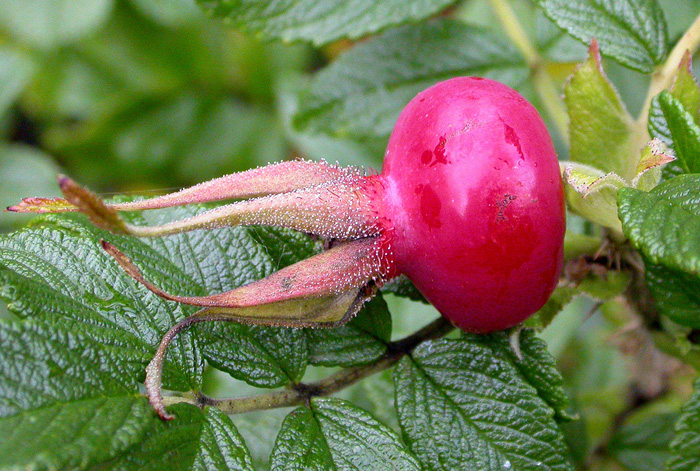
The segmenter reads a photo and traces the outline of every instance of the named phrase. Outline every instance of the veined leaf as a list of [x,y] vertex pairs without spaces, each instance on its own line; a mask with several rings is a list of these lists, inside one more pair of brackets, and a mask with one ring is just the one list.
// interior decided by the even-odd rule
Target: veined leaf
[[634,121],[628,112],[617,91],[605,75],[601,66],[597,43],[593,41],[591,45],[588,59],[578,67],[565,88],[565,98],[570,119],[571,161],[587,165],[606,173],[614,173],[625,179],[630,180],[634,177],[634,172],[637,162],[629,156],[633,156],[632,141],[632,129]]
[[0,443],[0,470],[25,469],[73,469],[102,468],[132,470],[143,469],[146,465],[152,469],[187,470],[192,469],[225,471],[231,469],[252,470],[251,459],[240,436],[228,418],[217,410],[202,411],[192,406],[179,404],[171,406],[178,418],[171,422],[164,422],[157,418],[145,398],[124,396],[120,397],[103,397],[56,404],[49,407],[23,412],[8,418],[0,419],[0,429],[3,439]]
[[[697,111],[694,115],[684,107],[683,103],[671,93],[664,91],[657,98],[657,103],[665,121],[666,131],[659,131],[663,138],[669,139],[677,160],[669,165],[664,174],[668,178],[674,175],[685,173],[700,173],[700,127],[697,123]],[[657,124],[655,129],[659,129],[659,124]],[[692,101],[689,105],[694,106]]]
[[700,380],[695,385],[695,391],[687,403],[683,406],[680,417],[675,427],[676,434],[670,445],[671,452],[671,456],[666,464],[665,471],[692,471],[697,470],[700,465]]
[[[402,360],[395,372],[398,415],[404,437],[426,470],[478,469],[483,470],[521,469],[572,470],[562,433],[554,419],[555,411],[551,405],[553,396],[530,384],[532,377],[531,365],[519,364],[507,341],[494,342],[475,336],[467,336],[463,339],[426,342],[417,348],[410,357]],[[526,338],[523,343],[524,351],[532,348],[543,349],[543,345],[527,345],[533,338]],[[546,378],[540,378],[536,383],[546,382]]]
[[356,39],[369,34],[375,33],[389,26],[416,21],[427,17],[452,4],[456,0],[418,0],[408,4],[401,0],[385,0],[379,2],[372,0],[249,0],[198,0],[199,4],[213,16],[222,17],[244,30],[259,33],[262,37],[282,39],[286,41],[301,40],[309,41],[316,45],[322,45],[341,38]]
[[367,303],[356,317],[346,325],[330,329],[306,329],[309,362],[316,365],[339,366],[349,367],[368,363],[381,357],[387,350],[387,344],[391,338],[391,317],[384,299],[379,295]]
[[307,95],[302,101],[294,121],[295,126],[310,132],[322,132],[341,137],[387,139],[401,110],[418,92],[439,81],[459,75],[480,75],[517,87],[528,77],[528,71],[520,55],[512,46],[488,32],[451,20],[435,20],[417,26],[397,28],[361,44],[341,56],[316,76]]
[[647,73],[652,71],[655,65],[662,63],[666,56],[668,39],[667,27],[663,12],[656,0],[539,0],[539,4],[550,18],[571,35],[587,44],[594,38],[599,42],[603,54],[616,60],[627,67]]
[[366,412],[343,400],[333,398],[312,400],[310,408],[298,408],[286,418],[276,442],[271,460],[273,471],[308,470],[353,470],[402,471],[421,470],[420,466],[403,444],[395,432],[379,422]]
[[697,236],[700,231],[700,175],[680,175],[658,186],[648,193],[628,188],[621,189],[618,194],[619,213],[625,235],[629,238],[632,244],[644,257],[646,268],[646,279],[659,309],[677,323],[695,328],[700,327],[700,240]]

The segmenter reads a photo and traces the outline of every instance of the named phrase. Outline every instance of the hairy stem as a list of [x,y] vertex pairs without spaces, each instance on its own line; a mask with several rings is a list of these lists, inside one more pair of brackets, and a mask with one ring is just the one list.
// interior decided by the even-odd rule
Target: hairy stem
[[371,363],[356,367],[347,368],[316,382],[308,383],[299,383],[286,390],[272,392],[253,396],[221,399],[211,398],[199,393],[193,401],[187,398],[180,398],[173,400],[166,400],[167,403],[178,402],[190,402],[202,407],[207,405],[216,407],[227,414],[233,414],[300,405],[306,403],[313,397],[330,395],[343,389],[367,377],[391,367],[420,344],[425,341],[442,337],[454,329],[448,321],[441,317],[408,337],[387,344],[387,351],[383,356]]
[[535,88],[544,106],[563,140],[568,143],[568,115],[560,92],[546,69],[546,59],[541,56],[526,34],[507,0],[490,0],[491,5],[498,19],[509,38],[521,53],[530,68]]

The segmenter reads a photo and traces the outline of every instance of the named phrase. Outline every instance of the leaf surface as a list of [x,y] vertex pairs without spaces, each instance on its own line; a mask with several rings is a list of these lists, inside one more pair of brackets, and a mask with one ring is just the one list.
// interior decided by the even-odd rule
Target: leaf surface
[[298,408],[286,418],[276,442],[272,457],[272,470],[353,470],[402,471],[421,470],[420,466],[402,442],[396,433],[364,411],[348,402],[333,398],[326,399],[313,399],[310,408]]
[[254,0],[250,1],[198,0],[199,4],[211,15],[224,18],[244,30],[259,33],[262,37],[282,39],[286,41],[301,40],[308,41],[318,46],[343,38],[356,39],[369,34],[375,33],[389,26],[416,21],[427,17],[454,3],[454,0],[418,0],[408,4],[400,0],[386,0],[377,2],[373,0]]
[[670,445],[671,452],[671,456],[666,464],[665,471],[692,471],[697,470],[700,466],[700,382],[696,382],[695,387],[695,391],[687,403],[683,406],[680,417],[675,427],[676,434]]
[[656,0],[540,0],[539,4],[550,18],[571,35],[587,44],[594,38],[599,42],[603,54],[616,60],[627,67],[647,73],[652,71],[655,65],[662,63],[666,56],[668,39],[667,26],[662,9]]
[[439,81],[461,75],[477,75],[495,79],[516,88],[529,76],[527,69],[519,53],[508,43],[486,31],[451,20],[442,19],[430,21],[413,27],[400,27],[360,44],[344,54],[316,76],[294,119],[294,124],[305,131],[326,133],[339,137],[352,137],[359,140],[373,138],[386,139],[393,128],[400,111],[418,92]]
[[[504,335],[488,339],[470,335],[458,340],[444,340],[427,342],[418,347],[410,357],[402,360],[395,372],[397,409],[404,438],[426,470],[476,469],[483,470],[521,469],[572,470],[562,433],[554,419],[555,411],[550,404],[561,410],[560,393],[552,394],[550,387],[560,390],[561,378],[553,385],[545,386],[548,380],[535,371],[528,362],[519,362],[510,348]],[[544,350],[543,345],[526,336],[522,345],[528,359],[532,353],[529,349]],[[546,367],[549,373],[557,371]]]
[[700,240],[697,236],[700,231],[700,175],[679,175],[661,184],[648,193],[628,188],[622,189],[618,194],[619,213],[625,235],[629,238],[632,244],[643,256],[646,268],[646,279],[659,309],[678,323],[692,327],[700,327]]

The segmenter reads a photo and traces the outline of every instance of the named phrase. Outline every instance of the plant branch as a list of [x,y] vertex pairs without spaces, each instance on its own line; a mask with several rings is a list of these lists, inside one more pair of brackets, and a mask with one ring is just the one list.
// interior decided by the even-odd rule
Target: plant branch
[[531,71],[535,88],[544,106],[563,140],[568,143],[568,114],[560,93],[546,69],[546,59],[541,56],[526,34],[509,4],[507,0],[490,0],[491,5],[498,19],[509,38],[521,53]]
[[425,341],[442,337],[455,328],[448,321],[441,317],[413,334],[400,340],[388,343],[386,353],[380,358],[369,364],[345,369],[331,375],[319,381],[311,383],[299,383],[286,390],[278,391],[252,396],[233,398],[219,399],[211,398],[200,393],[196,395],[194,401],[188,398],[179,398],[166,402],[189,402],[202,407],[207,405],[216,407],[227,414],[235,414],[253,411],[295,406],[307,403],[312,397],[327,396],[343,389],[367,377],[391,367],[408,354],[420,344]]

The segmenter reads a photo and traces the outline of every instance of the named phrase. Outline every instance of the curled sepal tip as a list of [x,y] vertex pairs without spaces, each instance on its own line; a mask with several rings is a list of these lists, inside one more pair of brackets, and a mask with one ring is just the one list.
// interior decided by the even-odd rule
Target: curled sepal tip
[[389,259],[381,255],[384,251],[384,241],[379,238],[366,238],[342,244],[322,253],[278,271],[265,278],[223,293],[200,297],[178,296],[167,293],[147,280],[131,260],[114,245],[103,240],[102,246],[132,278],[160,297],[187,304],[206,307],[197,313],[179,322],[165,334],[153,359],[146,369],[146,387],[149,401],[162,419],[169,420],[173,417],[166,412],[161,392],[162,368],[168,345],[178,333],[196,323],[208,321],[229,321],[242,323],[294,327],[331,327],[341,325],[350,320],[373,294],[375,287],[382,284],[392,269]]
[[[303,160],[293,160],[274,164],[224,176],[172,193],[148,199],[130,202],[105,204],[114,211],[135,211],[157,209],[190,204],[211,202],[229,199],[242,199],[284,193],[359,174],[355,170],[342,168],[322,162],[315,162]],[[53,213],[78,211],[80,207],[68,198],[52,198],[31,197],[23,199],[18,205],[8,206],[7,211],[29,213]],[[68,182],[64,176],[58,175],[58,181]]]

